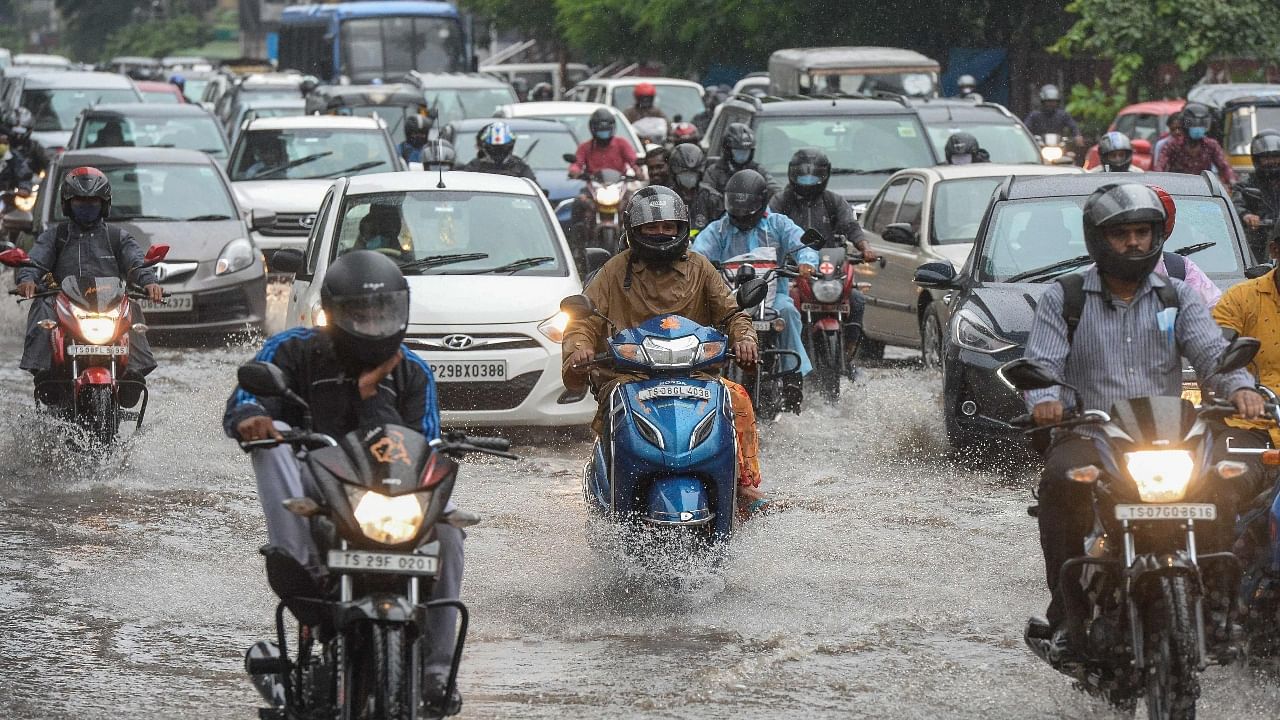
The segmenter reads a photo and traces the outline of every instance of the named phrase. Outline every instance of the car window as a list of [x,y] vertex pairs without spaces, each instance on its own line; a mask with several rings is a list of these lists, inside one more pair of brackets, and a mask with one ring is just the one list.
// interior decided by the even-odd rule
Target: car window
[[568,266],[556,234],[539,198],[525,195],[454,191],[415,191],[411,192],[350,195],[343,202],[338,239],[333,249],[336,255],[358,249],[372,249],[389,255],[402,264],[435,256],[478,253],[486,257],[420,270],[424,274],[484,274],[517,261],[538,258],[551,259],[525,268],[499,271],[516,272],[522,275],[567,276]]
[[[574,154],[577,149],[577,144],[572,134],[564,131],[557,132],[518,130],[512,132],[515,138],[514,153],[536,170],[556,170],[565,171],[568,165],[563,158],[564,154]],[[460,166],[470,162],[477,154],[475,143],[466,140],[460,141],[455,139],[453,143],[456,154],[456,164]]]
[[[1004,283],[1011,276],[1064,260],[1087,254],[1083,236],[1081,209],[1086,197],[1075,197],[1002,202],[997,205],[978,263],[979,280]],[[1228,206],[1219,198],[1175,196],[1177,212],[1175,228],[1164,248],[1171,251],[1207,242],[1213,246],[1190,257],[1206,273],[1240,275],[1243,271],[1237,256]]]
[[321,249],[321,233],[325,225],[335,194],[334,188],[330,188],[326,193],[310,230],[306,252],[306,268],[313,276],[317,268],[319,258],[322,254]]
[[959,132],[966,132],[975,136],[981,148],[988,153],[990,161],[996,163],[1021,164],[1041,164],[1042,160],[1039,149],[1029,135],[1020,125],[1010,122],[974,123],[956,123],[944,125],[930,125],[927,129],[932,143],[939,157],[945,157],[945,143],[952,134]]
[[1160,133],[1163,129],[1163,124],[1159,115],[1142,113],[1134,116],[1135,120],[1133,126],[1132,131],[1126,134],[1132,139],[1142,139],[1152,142],[1158,139]]
[[[210,220],[239,218],[228,189],[219,174],[213,167],[202,165],[147,164],[135,165],[98,166],[111,183],[112,199],[109,218],[113,220],[138,219],[188,221],[197,218]],[[52,203],[54,220],[64,220],[61,203]],[[55,187],[61,187],[61,177]]]
[[31,111],[33,118],[33,132],[72,130],[80,112],[91,105],[114,103],[137,103],[142,101],[133,90],[125,89],[27,89],[22,95],[20,105]]
[[937,245],[973,243],[994,190],[1005,178],[997,176],[948,180],[937,183],[934,187],[934,195],[931,213],[931,243]]
[[872,232],[879,234],[883,233],[885,227],[893,222],[906,191],[910,178],[900,178],[888,187],[880,199],[874,216],[869,223]]
[[451,89],[433,89],[429,88],[425,90],[426,104],[438,112],[438,122],[446,123],[464,119],[493,117],[499,106],[515,103],[519,100],[508,86],[495,88]]
[[1137,119],[1137,114],[1122,114],[1116,118],[1115,125],[1115,131],[1119,132],[1131,138],[1134,138],[1134,130]]
[[1225,145],[1228,153],[1236,155],[1249,155],[1255,126],[1258,132],[1266,129],[1280,130],[1280,107],[1272,106],[1244,106],[1234,110],[1229,118],[1230,126]]
[[235,181],[335,178],[346,175],[386,172],[398,168],[398,160],[391,155],[382,131],[300,128],[284,130],[251,130],[238,143],[231,164],[231,179]]
[[[655,84],[656,93],[654,101],[654,105],[663,111],[671,120],[679,114],[683,120],[688,121],[703,109],[702,95],[697,88],[679,85]],[[624,110],[634,105],[634,85],[614,87],[611,105]]]
[[177,148],[202,151],[218,157],[224,157],[228,154],[225,141],[214,119],[206,115],[198,116],[162,118],[129,118],[93,116],[85,120],[75,148],[114,147],[124,146]]
[[908,223],[917,234],[920,229],[921,217],[924,195],[924,182],[919,179],[912,179],[903,198],[896,220],[897,223]]
[[756,133],[757,149],[755,158],[768,172],[777,177],[785,177],[790,159],[796,150],[806,147],[817,148],[825,152],[831,163],[833,175],[849,174],[854,175],[933,165],[936,160],[915,116],[863,116],[833,115],[821,116],[759,118]]

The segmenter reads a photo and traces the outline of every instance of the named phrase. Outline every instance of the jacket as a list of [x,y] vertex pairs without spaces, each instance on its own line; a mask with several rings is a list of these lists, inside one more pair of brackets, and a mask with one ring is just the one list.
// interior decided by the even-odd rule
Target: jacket
[[735,169],[726,157],[721,157],[714,162],[706,166],[702,180],[704,184],[708,185],[722,195],[729,180],[738,171],[748,169],[754,170],[763,176],[772,194],[776,194],[780,191],[781,187],[765,169],[753,160],[745,165]]
[[770,211],[785,215],[803,229],[815,229],[822,233],[828,246],[835,246],[835,235],[842,235],[857,248],[864,240],[864,234],[849,203],[842,197],[833,191],[827,190],[812,199],[807,199],[794,192],[790,185],[780,193],[773,196],[769,204]]
[[[144,254],[134,238],[122,228],[99,221],[85,231],[71,221],[64,221],[44,230],[36,240],[29,254],[34,262],[51,270],[57,283],[72,276],[119,277],[140,287],[159,282],[153,270],[143,266]],[[38,282],[44,273],[34,268],[19,268],[16,274],[16,282]]]
[[536,175],[530,166],[522,159],[514,156],[510,157],[502,164],[495,163],[489,158],[482,156],[477,156],[463,166],[457,169],[461,171],[498,174],[516,177],[523,177],[537,182]]

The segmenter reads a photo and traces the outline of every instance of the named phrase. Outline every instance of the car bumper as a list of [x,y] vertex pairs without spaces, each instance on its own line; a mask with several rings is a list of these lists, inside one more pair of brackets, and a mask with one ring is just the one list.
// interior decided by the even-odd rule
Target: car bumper
[[212,274],[211,263],[203,263],[193,276],[162,282],[164,289],[174,295],[192,295],[192,309],[180,311],[149,311],[145,313],[146,323],[153,331],[165,333],[222,333],[261,327],[266,315],[266,277],[260,263],[235,273],[219,277]]
[[997,435],[1016,435],[1021,433],[1007,422],[1011,419],[1027,411],[1020,395],[1003,384],[996,375],[996,370],[1006,362],[1022,357],[1024,350],[1021,346],[998,353],[990,354],[961,349],[950,344],[945,362],[944,411],[952,417],[957,427],[969,432]]

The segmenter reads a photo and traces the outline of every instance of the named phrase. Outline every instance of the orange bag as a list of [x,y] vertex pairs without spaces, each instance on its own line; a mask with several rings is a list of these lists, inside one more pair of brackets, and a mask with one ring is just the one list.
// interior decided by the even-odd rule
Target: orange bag
[[758,437],[754,412],[749,394],[743,386],[723,377],[719,380],[729,389],[734,413],[734,423],[738,449],[739,486],[759,487],[761,477],[758,456]]

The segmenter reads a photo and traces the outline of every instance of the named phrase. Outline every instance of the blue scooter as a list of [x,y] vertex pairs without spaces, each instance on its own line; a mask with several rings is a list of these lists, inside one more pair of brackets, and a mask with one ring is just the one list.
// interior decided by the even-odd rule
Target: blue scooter
[[[583,294],[563,299],[560,309],[573,318],[600,317],[616,332],[609,340],[609,349],[585,365],[607,366],[619,372],[644,376],[641,380],[618,384],[607,399],[606,426],[584,471],[584,494],[590,510],[613,519],[697,534],[710,545],[726,541],[733,532],[736,513],[737,448],[732,405],[728,389],[715,379],[695,377],[695,373],[710,371],[731,359],[726,335],[678,315],[657,316],[634,328],[619,330]],[[737,293],[739,307],[750,308],[764,300],[768,287],[762,282],[744,284]]]

